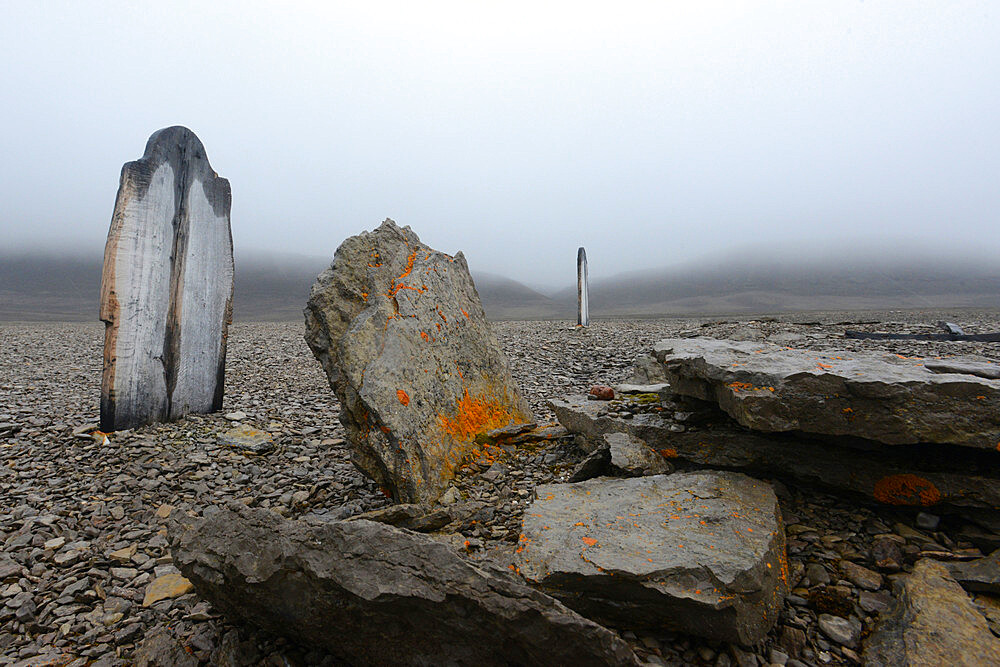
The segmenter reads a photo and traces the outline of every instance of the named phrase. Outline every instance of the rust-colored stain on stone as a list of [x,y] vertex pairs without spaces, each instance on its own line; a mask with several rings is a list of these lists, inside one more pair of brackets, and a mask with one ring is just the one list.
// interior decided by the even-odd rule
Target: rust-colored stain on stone
[[399,389],[396,393],[398,399],[401,404],[405,406],[409,405],[410,399],[407,393],[403,390]]
[[927,506],[937,504],[941,499],[941,494],[934,484],[924,478],[911,474],[899,474],[883,478],[876,483],[873,492],[875,499],[885,504],[898,505],[916,505]]

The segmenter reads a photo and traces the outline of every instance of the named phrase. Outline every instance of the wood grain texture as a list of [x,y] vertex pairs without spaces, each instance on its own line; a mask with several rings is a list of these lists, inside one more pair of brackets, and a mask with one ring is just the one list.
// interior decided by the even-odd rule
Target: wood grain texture
[[231,193],[229,183],[213,171],[199,139],[185,127],[169,127],[151,135],[142,159],[124,165],[105,251],[101,293],[100,319],[106,324],[101,403],[101,429],[107,431],[130,428],[151,422],[177,419],[190,412],[207,412],[221,408],[228,327],[231,320],[233,285],[233,255],[230,222]]

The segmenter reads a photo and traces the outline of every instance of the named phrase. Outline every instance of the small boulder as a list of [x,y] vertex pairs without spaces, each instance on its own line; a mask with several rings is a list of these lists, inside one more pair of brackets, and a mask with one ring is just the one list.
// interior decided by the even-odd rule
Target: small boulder
[[986,620],[944,566],[925,558],[917,563],[911,574],[896,580],[894,601],[889,610],[881,615],[875,629],[866,642],[863,658],[865,665],[895,665],[935,667],[956,664],[990,666],[1000,664],[1000,641],[990,631]]
[[536,499],[524,514],[523,533],[514,559],[521,575],[586,616],[606,624],[627,629],[669,629],[749,645],[761,639],[778,618],[787,589],[787,563],[782,522],[776,498],[770,485],[738,473],[706,471],[625,479],[602,478],[578,483],[537,486]]
[[947,565],[950,575],[964,588],[969,591],[994,593],[1000,595],[1000,549],[994,551],[985,557],[965,562],[954,562]]
[[272,512],[231,502],[224,508],[210,508],[202,519],[178,519],[170,527],[174,562],[194,584],[200,596],[231,618],[331,653],[350,664],[419,665],[443,664],[496,666],[516,664],[638,665],[637,657],[617,635],[571,611],[556,600],[529,587],[508,572],[481,569],[456,554],[452,547],[424,535],[369,521],[289,521]]
[[603,385],[596,385],[591,387],[589,392],[589,396],[596,400],[609,401],[615,399],[615,392],[613,388]]

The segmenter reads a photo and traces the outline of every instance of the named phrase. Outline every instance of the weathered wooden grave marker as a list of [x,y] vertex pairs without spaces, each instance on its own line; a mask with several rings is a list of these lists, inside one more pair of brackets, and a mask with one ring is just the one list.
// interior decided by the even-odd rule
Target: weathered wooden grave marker
[[589,294],[588,271],[586,252],[584,246],[578,249],[577,263],[578,285],[578,326],[589,326]]
[[187,414],[214,411],[222,406],[228,325],[231,321],[234,265],[230,222],[231,184],[213,171],[200,140],[187,128],[176,126],[156,131],[148,141],[142,159],[124,164],[105,251],[101,293],[100,318],[106,325],[101,400],[101,430],[106,431],[125,429],[156,421],[175,420]]

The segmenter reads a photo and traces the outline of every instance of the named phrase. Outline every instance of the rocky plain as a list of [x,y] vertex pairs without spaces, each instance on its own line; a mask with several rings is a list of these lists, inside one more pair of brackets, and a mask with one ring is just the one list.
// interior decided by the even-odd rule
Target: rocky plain
[[[235,323],[230,330],[224,407],[221,411],[109,434],[97,433],[103,336],[100,324],[6,323],[0,325],[0,604],[0,665],[342,665],[321,649],[230,621],[196,592],[174,563],[168,529],[229,501],[294,518],[346,518],[390,506],[385,493],[351,464],[336,397],[304,340],[302,323]],[[956,512],[885,505],[859,494],[838,493],[822,483],[768,476],[779,503],[787,548],[788,590],[770,632],[752,645],[659,630],[639,621],[613,631],[647,664],[736,665],[858,664],[880,617],[895,614],[923,583],[952,576],[972,591],[948,588],[947,608],[967,615],[936,631],[1000,633],[1000,599],[994,572],[962,573],[961,568],[1000,547],[1000,535]],[[999,344],[949,341],[844,339],[845,330],[935,333],[938,319],[960,323],[968,334],[997,331],[998,311],[790,313],[771,317],[594,321],[588,329],[563,321],[511,321],[492,324],[514,377],[540,424],[555,421],[550,400],[632,380],[634,362],[662,339],[713,338],[822,350],[881,351],[910,358],[969,356],[1000,363]],[[478,503],[476,512],[439,540],[463,560],[508,568],[523,534],[525,509],[536,499],[535,487],[568,481],[591,452],[569,434],[528,447],[495,448],[488,459],[479,458],[462,466],[445,498],[451,503]],[[624,401],[605,408],[627,422],[645,410],[641,403]],[[989,664],[989,641],[979,656],[959,656],[968,664]]]

